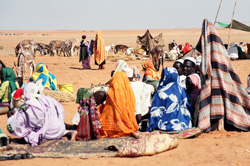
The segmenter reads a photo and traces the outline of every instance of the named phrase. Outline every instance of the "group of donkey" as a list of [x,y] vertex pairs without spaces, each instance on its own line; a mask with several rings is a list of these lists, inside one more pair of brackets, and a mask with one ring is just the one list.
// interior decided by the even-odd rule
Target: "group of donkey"
[[50,41],[49,45],[42,43],[38,43],[32,40],[24,40],[19,43],[18,44],[14,49],[15,49],[15,54],[17,58],[18,56],[17,65],[15,62],[14,65],[16,67],[16,71],[17,77],[21,77],[25,78],[26,66],[28,65],[30,68],[30,77],[33,72],[35,67],[35,63],[36,51],[39,51],[42,56],[48,54],[52,55],[53,57],[56,53],[58,56],[73,56],[78,54],[79,46],[76,46],[76,41],[75,39],[72,39],[64,41],[54,40]]

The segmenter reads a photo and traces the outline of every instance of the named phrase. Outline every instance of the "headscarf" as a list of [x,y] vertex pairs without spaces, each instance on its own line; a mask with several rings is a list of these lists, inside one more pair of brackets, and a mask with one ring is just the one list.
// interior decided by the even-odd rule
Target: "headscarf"
[[80,104],[80,101],[81,99],[90,97],[91,94],[90,94],[89,90],[84,88],[80,88],[79,90],[78,88],[77,94],[76,103]]
[[16,82],[16,76],[14,72],[11,68],[7,67],[3,67],[5,68],[2,68],[2,76],[3,78],[2,83],[6,81],[9,81],[9,86],[8,97],[9,101],[11,100],[11,96],[12,92],[16,90],[17,89]]
[[177,70],[173,68],[168,67],[163,69],[164,71],[164,75],[163,79],[159,84],[157,91],[154,95],[150,112],[149,126],[148,130],[150,131],[154,130],[177,131],[183,130],[191,128],[191,119],[189,110],[191,110],[191,108],[187,98],[186,92],[179,84],[179,76]]
[[102,127],[101,129],[104,136],[111,137],[115,137],[128,136],[132,134],[130,133],[136,132],[138,129],[138,125],[135,116],[135,98],[132,87],[131,86],[128,78],[125,72],[121,72],[119,71],[114,74],[114,75],[111,81],[106,100],[106,103],[101,114],[100,119]]
[[236,45],[234,41],[233,43],[231,43],[229,48],[228,51],[229,55],[230,54],[234,53],[238,55],[238,50]]
[[98,62],[96,63],[100,65],[105,59],[106,54],[105,49],[104,41],[102,37],[101,31],[97,31],[96,34],[95,42],[94,47],[94,51],[95,61]]
[[125,68],[129,68],[128,64],[123,60],[118,60],[116,64],[116,67],[115,72],[122,71],[124,67]]
[[145,70],[144,76],[149,77],[151,77],[153,79],[157,79],[158,81],[159,77],[157,71],[155,69],[151,59],[147,58],[149,59],[143,60],[142,61],[142,66]]
[[191,52],[191,48],[189,43],[187,42],[186,42],[183,50],[183,54],[185,54],[189,52],[190,50]]
[[32,81],[36,81],[42,79],[43,79],[42,84],[43,86],[52,90],[57,90],[57,82],[55,77],[51,72],[50,74],[45,64],[43,63],[38,63],[36,67],[36,71],[34,72],[30,78],[30,82]]

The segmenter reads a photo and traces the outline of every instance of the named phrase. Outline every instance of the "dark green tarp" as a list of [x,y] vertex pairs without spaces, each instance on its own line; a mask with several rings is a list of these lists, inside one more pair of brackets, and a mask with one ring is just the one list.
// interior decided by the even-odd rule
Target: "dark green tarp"
[[[235,29],[245,31],[250,32],[250,26],[248,26],[238,21],[234,20],[232,22],[232,29]],[[223,22],[216,22],[218,23],[220,27],[226,28],[230,28],[231,24],[221,23]]]

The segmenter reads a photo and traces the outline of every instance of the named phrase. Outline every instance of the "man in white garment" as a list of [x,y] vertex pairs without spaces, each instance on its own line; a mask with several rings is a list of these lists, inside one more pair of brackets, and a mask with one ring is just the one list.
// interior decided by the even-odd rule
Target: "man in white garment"
[[154,92],[154,87],[151,85],[147,84],[143,82],[137,81],[132,81],[133,75],[133,69],[129,68],[125,68],[121,71],[124,71],[127,75],[130,81],[130,83],[134,93],[136,101],[135,115],[136,115],[138,125],[143,118],[143,117],[147,115],[149,111],[149,107],[151,106],[151,102],[150,100],[151,96]]

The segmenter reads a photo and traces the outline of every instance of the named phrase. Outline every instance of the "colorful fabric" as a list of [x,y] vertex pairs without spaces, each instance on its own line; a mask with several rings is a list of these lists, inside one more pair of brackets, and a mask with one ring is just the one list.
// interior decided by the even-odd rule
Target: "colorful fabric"
[[179,76],[177,70],[174,68],[166,67],[168,68],[164,68],[164,75],[163,79],[159,84],[157,91],[154,95],[151,107],[148,127],[147,131],[158,130],[173,131],[184,130],[192,127],[190,113],[191,108],[189,103],[187,97],[186,91],[179,85]]
[[141,73],[138,67],[134,65],[130,66],[131,69],[133,69],[133,81],[142,81]]
[[116,67],[115,72],[121,71],[125,68],[129,68],[128,64],[123,60],[118,60],[116,64]]
[[197,98],[200,94],[201,88],[201,83],[200,78],[198,74],[195,73],[187,76],[188,77],[191,79],[193,85],[192,87],[192,91],[189,93],[191,100],[190,102],[193,110],[196,108],[194,108],[197,100]]
[[42,79],[43,79],[42,84],[43,86],[52,90],[57,90],[57,82],[55,77],[51,72],[50,74],[45,64],[43,63],[38,63],[36,67],[36,70],[32,75],[29,80],[30,82],[35,81]]
[[102,131],[102,135],[109,137],[115,137],[128,136],[132,134],[130,133],[136,132],[138,129],[138,125],[135,116],[135,98],[132,87],[131,86],[129,80],[127,76],[124,72],[119,71],[114,74],[114,75],[110,83],[110,84],[106,100],[106,103],[102,111],[101,110],[100,121],[102,126],[101,131]]
[[85,68],[90,68],[90,62],[89,47],[89,43],[84,41],[83,39],[80,44],[80,51],[79,58],[79,62],[82,62],[82,67]]
[[10,102],[11,98],[11,96],[12,92],[13,92],[18,88],[19,88],[16,83],[16,76],[14,72],[11,68],[5,67],[3,68],[2,69],[2,81],[0,91],[0,103],[3,102]]
[[77,94],[76,103],[79,104],[80,104],[80,100],[84,99],[82,98],[86,98],[90,97],[91,94],[90,94],[89,90],[84,88],[80,88],[79,90],[78,88]]
[[147,76],[145,77],[150,77],[152,79],[159,79],[159,76],[156,70],[155,69],[151,59],[147,58],[149,59],[142,60],[142,66],[144,69],[145,70],[144,77]]
[[189,52],[190,50],[191,52],[191,48],[190,43],[186,42],[183,50],[183,54],[185,54]]
[[97,110],[95,101],[93,96],[88,96],[90,97],[85,97],[80,100],[80,103],[78,108],[78,112],[80,115],[80,121],[77,128],[77,134],[76,139],[79,140],[87,140],[96,139],[100,138],[100,130],[101,126],[98,112]]
[[138,138],[134,140],[130,141],[129,141],[126,143],[120,148],[116,146],[118,150],[118,152],[117,156],[124,157],[136,157],[141,156],[152,155],[156,154],[169,150],[176,148],[178,145],[178,140],[177,138],[167,134],[161,134],[158,132],[152,132],[150,133],[137,133]]
[[202,87],[200,95],[200,102],[199,119],[198,126],[202,131],[207,132],[211,130],[211,119],[221,119],[225,118],[226,122],[244,131],[250,131],[250,103],[250,99],[238,76],[234,67],[230,59],[229,59],[227,51],[223,45],[221,38],[219,37],[214,25],[207,20],[203,20],[202,33],[199,41],[196,47],[197,50],[201,52],[202,56],[201,71],[201,83]]
[[247,79],[247,88],[249,94],[250,92],[250,74]]
[[39,94],[39,90],[37,85],[32,82],[28,82],[25,86],[23,90],[25,100],[25,104],[12,116],[8,120],[7,124],[7,128],[10,134],[16,137],[24,138],[24,140],[32,145],[38,145],[44,140],[58,139],[62,137],[65,131],[64,116],[64,109],[60,103],[54,99],[48,96],[43,96]]
[[90,69],[91,68],[90,65],[90,56],[89,56],[84,60],[82,60],[82,65],[83,69]]
[[177,137],[176,138],[180,139],[191,138],[189,137],[199,136],[201,134],[201,130],[199,128],[193,127],[194,128],[190,128],[180,131],[181,130],[177,131],[162,131],[159,133],[164,134],[173,134]]
[[105,50],[104,40],[103,40],[101,31],[97,31],[96,34],[95,42],[94,47],[94,56],[95,62],[99,65],[101,65],[105,60],[106,53]]

